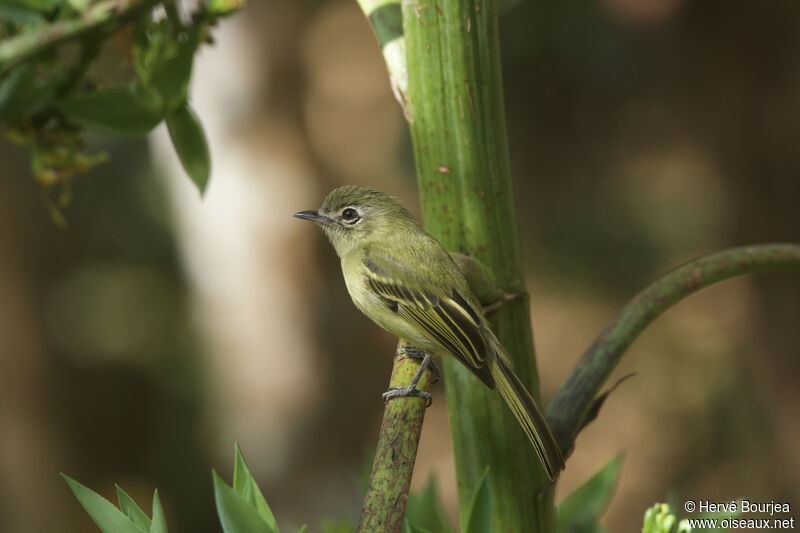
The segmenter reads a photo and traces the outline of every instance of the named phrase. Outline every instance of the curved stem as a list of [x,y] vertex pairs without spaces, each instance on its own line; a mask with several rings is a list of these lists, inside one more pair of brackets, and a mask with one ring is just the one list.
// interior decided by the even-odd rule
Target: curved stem
[[678,267],[651,284],[633,298],[595,340],[558,390],[547,407],[546,415],[555,436],[563,451],[570,448],[603,384],[621,358],[625,351],[645,328],[666,310],[684,298],[700,289],[720,281],[744,274],[779,271],[800,270],[800,244],[764,244],[731,249],[705,256]]
[[[396,533],[401,531],[422,425],[426,408],[426,400],[418,397],[394,398],[386,403],[372,470],[357,531],[361,533]],[[419,362],[408,358],[396,358],[390,381],[390,387],[408,387],[420,366]],[[415,388],[427,392],[430,386],[432,372],[425,372]],[[401,340],[397,347],[405,346],[405,342]]]

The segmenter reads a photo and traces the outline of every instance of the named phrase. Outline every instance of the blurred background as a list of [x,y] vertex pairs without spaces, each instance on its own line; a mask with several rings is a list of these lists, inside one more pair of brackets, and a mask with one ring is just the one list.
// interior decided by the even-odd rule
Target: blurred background
[[[191,97],[209,136],[214,168],[210,185],[202,201],[179,167],[164,130],[142,140],[92,137],[92,147],[110,152],[113,160],[74,182],[66,230],[55,227],[29,171],[27,150],[0,142],[0,530],[6,533],[96,530],[58,475],[62,471],[110,498],[115,481],[148,509],[153,489],[158,487],[172,532],[220,532],[214,509],[210,468],[229,479],[237,440],[282,525],[308,523],[317,532],[324,518],[356,521],[361,502],[356,480],[375,444],[395,341],[354,310],[342,281],[338,261],[318,229],[290,217],[296,210],[316,208],[328,190],[343,183],[367,184],[399,196],[418,214],[410,141],[370,27],[353,0],[259,0],[223,24],[197,61]],[[604,0],[573,2],[502,0],[500,23],[511,153],[543,393],[548,399],[596,334],[635,292],[671,267],[715,249],[759,242],[800,241],[800,2],[780,0],[761,5],[748,0]],[[666,313],[634,345],[611,379],[638,372],[612,395],[597,420],[582,433],[559,488],[560,499],[620,451],[625,451],[621,482],[603,521],[611,531],[637,531],[645,508],[673,493],[682,498],[774,500],[800,506],[799,346],[800,275],[773,275],[735,279],[704,290]],[[436,475],[450,514],[455,515],[455,480],[442,386],[425,422],[414,484]]]

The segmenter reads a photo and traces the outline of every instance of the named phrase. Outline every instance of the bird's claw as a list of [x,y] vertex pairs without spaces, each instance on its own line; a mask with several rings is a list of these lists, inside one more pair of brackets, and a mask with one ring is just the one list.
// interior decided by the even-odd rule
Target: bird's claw
[[411,397],[417,397],[424,398],[427,402],[426,408],[432,404],[432,395],[427,392],[411,387],[390,387],[390,389],[381,395],[385,403],[394,398]]

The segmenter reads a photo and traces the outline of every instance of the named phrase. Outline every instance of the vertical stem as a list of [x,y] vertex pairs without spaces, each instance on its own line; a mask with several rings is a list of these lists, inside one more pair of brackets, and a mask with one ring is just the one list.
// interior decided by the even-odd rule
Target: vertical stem
[[[409,85],[406,102],[416,161],[417,174],[425,228],[450,250],[480,259],[495,283],[506,293],[525,292],[525,279],[510,172],[502,92],[496,4],[494,0],[404,0],[403,19]],[[459,517],[464,525],[469,500],[488,464],[491,481],[493,532],[532,532],[553,530],[554,518],[552,489],[544,489],[546,477],[526,437],[498,394],[484,386],[450,357],[443,361],[459,488]],[[514,359],[514,370],[539,401],[538,378],[534,361],[528,297],[511,301],[493,316],[499,337]]]

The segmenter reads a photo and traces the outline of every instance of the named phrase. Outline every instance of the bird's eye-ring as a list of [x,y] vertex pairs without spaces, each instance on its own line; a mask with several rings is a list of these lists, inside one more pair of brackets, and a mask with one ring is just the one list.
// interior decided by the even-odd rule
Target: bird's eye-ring
[[358,212],[353,208],[345,208],[342,213],[342,219],[346,222],[351,223],[355,223],[359,218]]

